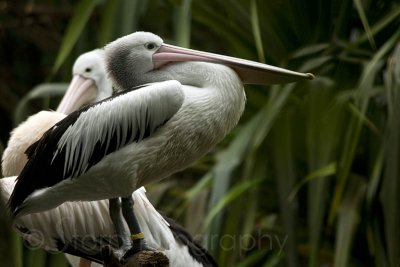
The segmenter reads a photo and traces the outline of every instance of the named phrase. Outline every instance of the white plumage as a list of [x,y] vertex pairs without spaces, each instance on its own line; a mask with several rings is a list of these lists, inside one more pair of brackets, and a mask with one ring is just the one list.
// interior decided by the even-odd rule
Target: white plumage
[[[110,219],[108,209],[108,200],[88,202],[67,202],[52,210],[40,213],[31,214],[15,220],[14,225],[20,232],[24,239],[34,247],[40,247],[51,252],[65,251],[67,247],[70,254],[73,248],[80,253],[88,255],[96,255],[93,260],[101,260],[98,256],[101,251],[102,245],[111,244],[116,250],[118,246],[115,229]],[[192,261],[193,266],[205,266],[213,264],[210,256],[204,250],[203,255],[205,262],[200,263],[191,256],[187,246],[174,237],[169,225],[153,207],[146,197],[144,188],[140,188],[132,194],[135,204],[134,209],[144,233],[146,242],[152,247],[164,252],[168,257],[173,266],[184,266]],[[57,110],[69,113],[75,109],[94,100],[98,100],[111,96],[111,83],[105,78],[104,59],[102,55],[103,50],[94,50],[80,56],[76,61],[73,68],[74,78],[66,94]],[[27,160],[25,152],[30,145],[40,139],[44,132],[66,116],[58,112],[48,111],[43,111],[31,116],[12,131],[10,139],[2,157],[2,168],[4,176],[10,176],[19,175]],[[3,192],[2,199],[7,202],[15,185],[15,177],[8,177],[0,180],[0,186]],[[71,255],[67,257],[73,266],[79,266],[79,258]],[[82,125],[82,129],[94,121],[88,120]],[[102,238],[103,242],[97,245],[93,240]],[[169,94],[168,89],[163,93]],[[162,102],[159,109],[162,110]]]
[[[67,201],[110,199],[130,196],[135,189],[152,181],[159,180],[187,167],[214,147],[237,123],[244,109],[245,97],[242,81],[249,82],[275,83],[288,82],[313,78],[312,74],[303,74],[248,61],[165,45],[159,37],[151,33],[137,32],[114,41],[105,48],[107,68],[115,86],[122,90],[121,94],[97,104],[89,106],[71,114],[51,128],[40,141],[29,149],[29,161],[19,177],[9,203],[15,217],[51,209]],[[114,224],[120,223],[119,217],[111,214]],[[133,219],[127,210],[122,210],[125,218]],[[131,233],[138,230],[131,226],[135,223],[129,223]],[[137,90],[137,86],[152,83]],[[119,213],[114,209],[113,214]]]
[[[33,247],[38,248],[42,248],[50,252],[69,252],[74,245],[75,249],[88,256],[92,255],[99,256],[104,245],[110,245],[115,249],[119,248],[114,227],[110,219],[108,208],[108,200],[91,202],[66,202],[54,209],[40,213],[30,214],[19,218],[14,221],[14,226],[21,234],[24,239]],[[144,187],[141,187],[132,194],[135,203],[134,207],[135,213],[148,245],[155,249],[164,253],[170,259],[170,266],[182,267],[191,266],[212,266],[211,262],[203,264],[193,258],[189,252],[188,247],[174,237],[168,223],[157,211],[148,200],[146,196]],[[3,191],[2,197],[4,201],[7,201],[14,187],[16,176],[0,179],[0,185]]]
[[[116,147],[119,148],[128,143],[132,143],[135,138],[139,143],[144,138],[146,130],[154,132],[157,126],[162,124],[166,119],[170,117],[178,111],[182,104],[184,96],[182,91],[175,89],[180,85],[175,81],[168,81],[152,85],[150,90],[137,90],[129,92],[127,95],[116,97],[111,101],[105,101],[93,107],[86,112],[82,113],[76,123],[67,129],[58,141],[57,150],[54,154],[54,159],[62,149],[66,149],[66,156],[64,168],[64,173],[68,170],[73,170],[70,177],[76,177],[86,172],[88,168],[88,163],[93,153],[97,142],[105,143],[105,149],[108,150],[113,136],[116,135],[117,139]],[[137,115],[135,120],[123,108],[130,106],[130,111]],[[131,105],[133,101],[132,99],[136,100],[135,105]],[[128,136],[128,130],[132,132]]]
[[19,175],[26,163],[27,159],[25,152],[29,146],[40,139],[45,131],[64,118],[66,115],[57,112],[47,111],[41,111],[31,116],[25,121],[12,130],[7,146],[2,155],[2,172],[4,177]]
[[56,110],[61,113],[68,114],[87,104],[99,101],[112,95],[112,82],[107,78],[104,59],[104,51],[100,49],[96,49],[83,54],[77,58],[73,66],[72,73],[73,75],[70,86]]
[[[51,181],[58,182],[48,187],[39,188],[30,194],[18,209],[19,215],[51,209],[66,201],[97,200],[129,195],[137,188],[150,182],[164,178],[175,172],[185,168],[206,153],[226,135],[237,123],[244,109],[245,97],[243,86],[239,77],[232,69],[224,65],[198,62],[189,62],[164,65],[162,69],[142,74],[140,79],[145,83],[154,83],[148,86],[127,92],[73,114],[52,128],[46,135],[50,139],[56,135],[59,139],[53,147],[43,140],[43,146],[37,147],[37,157],[33,157],[30,167],[39,168],[39,164],[49,164],[48,168],[63,168],[59,177],[51,177]],[[106,47],[109,62],[114,49],[122,49],[120,43],[139,40],[141,43],[156,42],[159,48],[162,40],[150,33],[139,33],[120,39]],[[145,139],[134,138],[135,142],[124,143],[122,138],[127,135],[129,129],[134,133],[146,132],[142,125],[149,127],[148,134]],[[106,148],[112,134],[117,144],[123,144],[109,151],[105,149],[96,150],[98,143]],[[76,160],[65,169],[54,162],[55,158],[59,158],[63,165],[65,157],[69,163],[73,153]],[[135,53],[135,61],[143,54],[142,48],[132,44]],[[33,173],[35,182],[45,178],[46,173]],[[23,191],[16,189],[10,203],[18,199],[18,193]],[[110,131],[109,127],[114,123],[120,130]],[[150,63],[153,51],[148,55],[147,51],[145,56]],[[47,163],[33,162],[40,158],[44,159]],[[136,122],[131,129],[126,121]],[[147,69],[147,63],[136,67]],[[21,183],[24,179],[20,176],[17,185]],[[134,82],[129,88],[139,85]],[[48,156],[52,161],[43,158]],[[125,83],[120,81],[114,84]],[[147,75],[147,80],[142,79]]]

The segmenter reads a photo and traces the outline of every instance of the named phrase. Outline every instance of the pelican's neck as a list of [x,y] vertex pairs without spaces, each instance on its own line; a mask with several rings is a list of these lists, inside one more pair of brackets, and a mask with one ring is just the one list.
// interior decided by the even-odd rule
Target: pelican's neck
[[[238,122],[244,109],[245,101],[245,95],[243,86],[238,76],[233,70],[225,66],[216,64],[195,62],[167,65],[163,70],[168,72],[172,79],[178,80],[183,86],[182,90],[185,96],[183,104],[178,113],[169,122],[169,128],[165,128],[166,134],[173,131],[172,141],[167,143],[174,145],[165,147],[165,155],[172,155],[176,156],[175,160],[169,160],[165,161],[162,170],[168,170],[166,173],[173,173],[191,164],[193,161],[202,156],[223,139]],[[163,176],[165,173],[153,173],[151,177]]]
[[163,70],[168,72],[172,79],[178,80],[184,86],[185,96],[185,105],[191,106],[187,108],[188,113],[196,112],[197,117],[202,116],[208,117],[204,120],[210,124],[210,128],[214,129],[217,136],[223,137],[237,124],[244,109],[246,98],[242,82],[236,73],[230,68],[226,66],[218,64],[199,62],[185,62],[168,66]]
[[210,86],[208,78],[212,76],[212,68],[213,64],[204,63],[202,62],[178,62],[180,63],[175,63],[167,65],[157,71],[153,71],[159,75],[171,79],[179,81],[183,85],[191,86],[199,88],[204,88]]
[[191,86],[199,88],[219,88],[223,90],[230,87],[239,85],[242,88],[242,84],[236,73],[231,69],[223,65],[203,62],[178,62],[163,66],[161,69],[152,71],[145,74],[141,77],[146,81],[140,81],[140,76],[138,79],[139,84],[164,81],[167,80],[177,80],[183,85]]
[[104,75],[97,81],[96,81],[98,93],[96,100],[97,101],[99,101],[106,98],[111,96],[113,92],[112,86],[112,82],[107,78],[106,79],[106,75]]

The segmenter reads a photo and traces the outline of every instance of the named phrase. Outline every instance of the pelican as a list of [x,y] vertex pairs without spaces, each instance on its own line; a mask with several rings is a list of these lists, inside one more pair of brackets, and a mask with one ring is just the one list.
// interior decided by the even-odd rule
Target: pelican
[[300,73],[250,61],[177,47],[165,44],[159,36],[146,32],[137,32],[116,40],[105,47],[106,67],[113,84],[120,92],[115,96],[73,112],[48,130],[39,141],[29,147],[27,152],[29,160],[19,176],[14,190],[9,201],[9,206],[15,220],[27,214],[42,212],[56,207],[67,201],[87,201],[109,199],[110,216],[119,236],[129,236],[122,226],[125,219],[132,239],[122,238],[118,254],[123,259],[143,249],[149,249],[134,213],[131,195],[136,189],[151,182],[160,180],[187,167],[205,154],[228,134],[239,121],[245,105],[245,95],[243,83],[273,84],[313,79],[313,75]]
[[72,69],[73,77],[71,83],[66,93],[57,108],[57,112],[61,113],[68,114],[75,110],[76,110],[85,105],[102,100],[112,95],[112,84],[106,73],[106,67],[104,61],[104,51],[101,49],[96,49],[83,54],[77,58],[73,66],[73,71]]
[[[101,266],[103,260],[101,250],[103,245],[108,245],[114,248],[118,248],[117,235],[108,213],[108,200],[88,202],[67,202],[54,209],[41,213],[31,214],[15,220],[14,226],[31,246],[40,247],[50,252],[66,252],[68,259],[73,266],[86,266],[91,264],[86,261],[70,255],[76,255],[95,262],[92,266]],[[74,63],[72,81],[56,111],[42,111],[30,117],[13,130],[2,158],[2,170],[4,176],[12,176],[19,175],[27,160],[25,153],[26,149],[43,135],[45,131],[64,118],[68,114],[86,104],[112,96],[112,90],[111,83],[106,75],[103,50],[97,49],[81,55]],[[172,266],[218,266],[205,249],[195,242],[185,230],[172,220],[159,214],[151,204],[146,197],[144,187],[135,191],[132,196],[136,203],[134,207],[140,226],[144,233],[146,242],[153,248],[162,251],[168,258]],[[0,178],[1,197],[7,202],[15,185],[16,177]],[[96,243],[99,239],[103,242]]]

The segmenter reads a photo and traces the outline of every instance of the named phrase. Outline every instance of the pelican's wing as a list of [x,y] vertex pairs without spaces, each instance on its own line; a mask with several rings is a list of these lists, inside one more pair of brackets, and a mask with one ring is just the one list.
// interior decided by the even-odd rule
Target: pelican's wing
[[[174,257],[171,255],[180,255],[175,257],[172,261],[184,261],[187,263],[187,266],[203,266],[218,267],[218,265],[212,256],[208,252],[205,248],[204,248],[192,238],[190,234],[180,225],[170,218],[164,216],[164,218],[167,222],[172,233],[174,238],[178,241],[178,245],[172,250],[166,251],[165,254],[169,257]],[[187,250],[183,247],[186,246]],[[192,262],[189,264],[190,260]],[[171,267],[172,263],[171,261]]]
[[167,81],[149,85],[143,88],[126,92],[89,106],[72,113],[48,130],[39,141],[27,149],[28,161],[18,178],[18,180],[9,202],[10,209],[16,216],[16,210],[31,193],[38,189],[52,186],[65,179],[78,177],[88,171],[91,167],[99,162],[107,155],[133,142],[138,142],[152,135],[156,129],[166,123],[182,106],[184,96],[181,83],[175,81]]
[[145,235],[146,243],[151,247],[157,250],[166,250],[171,249],[170,246],[175,240],[169,228],[169,224],[167,222],[163,217],[154,207],[149,200],[146,195],[146,190],[143,186],[135,191],[132,195],[135,204],[133,206],[140,228]]
[[[101,252],[104,246],[109,246],[115,249],[118,249],[118,239],[114,227],[108,214],[108,200],[83,202],[66,202],[54,209],[39,213],[29,214],[19,218],[13,222],[13,226],[20,234],[27,244],[33,248],[41,248],[51,253],[63,252],[71,254],[70,257],[66,255],[72,266],[79,266],[70,261],[76,256],[82,257],[95,262],[101,263],[103,259]],[[0,187],[1,197],[3,201],[7,201],[15,185],[16,176],[0,178]],[[91,267],[100,265],[92,263]]]

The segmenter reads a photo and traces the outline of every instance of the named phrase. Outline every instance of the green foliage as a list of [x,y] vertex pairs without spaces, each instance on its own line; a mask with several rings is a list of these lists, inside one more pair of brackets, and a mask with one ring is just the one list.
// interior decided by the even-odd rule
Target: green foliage
[[[395,1],[300,1],[210,1],[188,0],[150,1],[74,1],[67,19],[59,30],[64,32],[55,57],[51,61],[53,68],[44,74],[41,81],[52,82],[26,93],[15,113],[7,115],[18,123],[29,112],[39,109],[31,101],[44,96],[39,108],[52,108],[49,97],[58,96],[66,86],[52,83],[59,80],[68,81],[72,62],[76,56],[136,30],[149,30],[161,35],[168,43],[265,62],[299,71],[312,72],[318,77],[312,82],[265,87],[245,86],[248,99],[245,113],[237,128],[213,151],[194,166],[170,178],[168,183],[150,186],[148,190],[150,197],[155,191],[158,207],[170,216],[180,221],[196,236],[200,236],[203,243],[223,266],[398,266],[400,262],[400,211],[397,206],[400,201],[399,165],[400,159],[400,105],[400,5]],[[13,244],[16,267],[32,258],[42,266],[51,266],[55,261],[62,266],[62,258],[21,249],[20,240],[14,238]],[[37,1],[32,5],[42,3],[56,9],[58,1]],[[47,52],[42,50],[42,56],[46,58]]]
[[61,45],[60,50],[53,66],[53,72],[57,72],[60,67],[66,58],[70,53],[77,40],[81,34],[96,5],[97,5],[98,1],[94,0],[81,0],[76,6],[74,10],[74,15],[71,19],[69,23]]
[[[57,97],[61,98],[66,91],[68,87],[68,83],[43,83],[45,84],[40,84],[36,86],[26,95],[20,100],[16,108],[15,108],[13,120],[15,125],[17,125],[25,119],[29,113],[27,109],[29,108],[29,101],[33,101],[35,99],[40,99],[47,100],[51,97]],[[43,104],[43,108],[48,108],[48,105]]]

